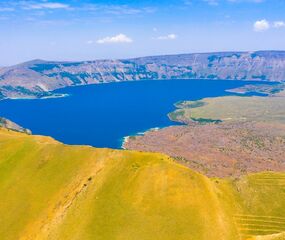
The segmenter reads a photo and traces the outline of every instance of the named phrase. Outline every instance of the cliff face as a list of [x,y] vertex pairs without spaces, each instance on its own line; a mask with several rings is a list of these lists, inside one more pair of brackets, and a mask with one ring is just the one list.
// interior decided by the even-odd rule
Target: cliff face
[[1,117],[0,118],[0,127],[4,128],[18,132],[24,133],[31,134],[31,131],[22,127],[15,123],[5,118]]
[[285,81],[285,51],[261,51],[259,52],[234,52],[191,54],[160,56],[121,60],[102,60],[79,62],[53,62],[38,60],[28,62],[14,66],[0,69],[0,98],[6,98],[31,97],[38,98],[50,95],[49,91],[68,86],[81,85],[108,82],[146,80],[171,79],[222,79],[276,81]]

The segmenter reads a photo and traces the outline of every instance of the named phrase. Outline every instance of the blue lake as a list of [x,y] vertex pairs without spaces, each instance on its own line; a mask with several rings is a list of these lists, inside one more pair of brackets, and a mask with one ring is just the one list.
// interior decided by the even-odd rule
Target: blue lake
[[165,81],[145,81],[114,83],[83,86],[66,88],[54,91],[58,93],[65,93],[70,95],[69,97],[37,100],[8,100],[0,101],[0,115],[5,117],[15,122],[24,127],[32,130],[33,134],[47,135],[67,144],[80,144],[102,147],[120,148],[123,137],[147,130],[156,127],[164,127],[176,124],[168,119],[167,114],[175,109],[174,103],[181,100],[195,100],[208,97],[231,95],[224,90],[245,85],[251,82],[212,80],[175,80]]

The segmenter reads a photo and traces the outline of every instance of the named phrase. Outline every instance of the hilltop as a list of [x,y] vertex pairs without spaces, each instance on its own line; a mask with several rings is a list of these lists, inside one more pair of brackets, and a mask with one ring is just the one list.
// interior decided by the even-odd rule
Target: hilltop
[[0,157],[0,238],[4,240],[17,239],[99,239],[161,239],[226,240],[251,239],[282,239],[285,231],[285,197],[284,193],[285,175],[280,173],[262,173],[246,176],[236,179],[210,179],[176,163],[164,154],[104,149],[98,149],[86,146],[70,146],[62,144],[48,137],[28,135],[0,128],[0,142],[1,146]]
[[185,54],[147,57],[118,60],[101,60],[77,62],[59,62],[53,61],[35,60],[9,67],[0,68],[0,98],[37,98],[48,97],[53,95],[50,91],[68,86],[72,86],[101,83],[127,81],[168,79],[204,79],[247,80],[251,80],[281,82],[285,80],[285,51],[259,51],[255,52],[228,52]]

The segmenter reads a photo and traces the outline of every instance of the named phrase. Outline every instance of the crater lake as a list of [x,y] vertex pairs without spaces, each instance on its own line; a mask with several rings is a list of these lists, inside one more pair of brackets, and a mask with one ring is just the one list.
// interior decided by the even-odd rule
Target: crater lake
[[13,121],[22,126],[31,130],[34,134],[51,136],[57,140],[67,144],[90,145],[97,147],[120,148],[124,137],[148,130],[155,127],[159,128],[177,124],[168,119],[167,114],[175,109],[174,104],[179,101],[184,100],[195,100],[207,97],[212,97],[228,95],[234,95],[225,91],[225,90],[242,86],[253,82],[241,81],[219,80],[150,80],[146,81],[138,81],[100,84],[66,88],[53,91],[56,93],[68,94],[70,96],[62,98],[36,99],[31,100],[27,99],[7,100],[0,101],[0,115]]

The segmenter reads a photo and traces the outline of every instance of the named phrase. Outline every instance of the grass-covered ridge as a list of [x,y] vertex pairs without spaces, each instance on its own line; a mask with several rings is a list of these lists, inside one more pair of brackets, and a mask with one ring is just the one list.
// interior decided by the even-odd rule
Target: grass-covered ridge
[[278,234],[285,231],[285,194],[284,190],[285,180],[285,174],[269,173],[262,173],[235,180],[227,179],[210,179],[178,164],[165,155],[161,154],[103,149],[97,149],[85,146],[66,146],[48,137],[32,136],[1,128],[0,136],[0,239],[130,239],[211,239],[245,239],[251,236],[258,235]]

